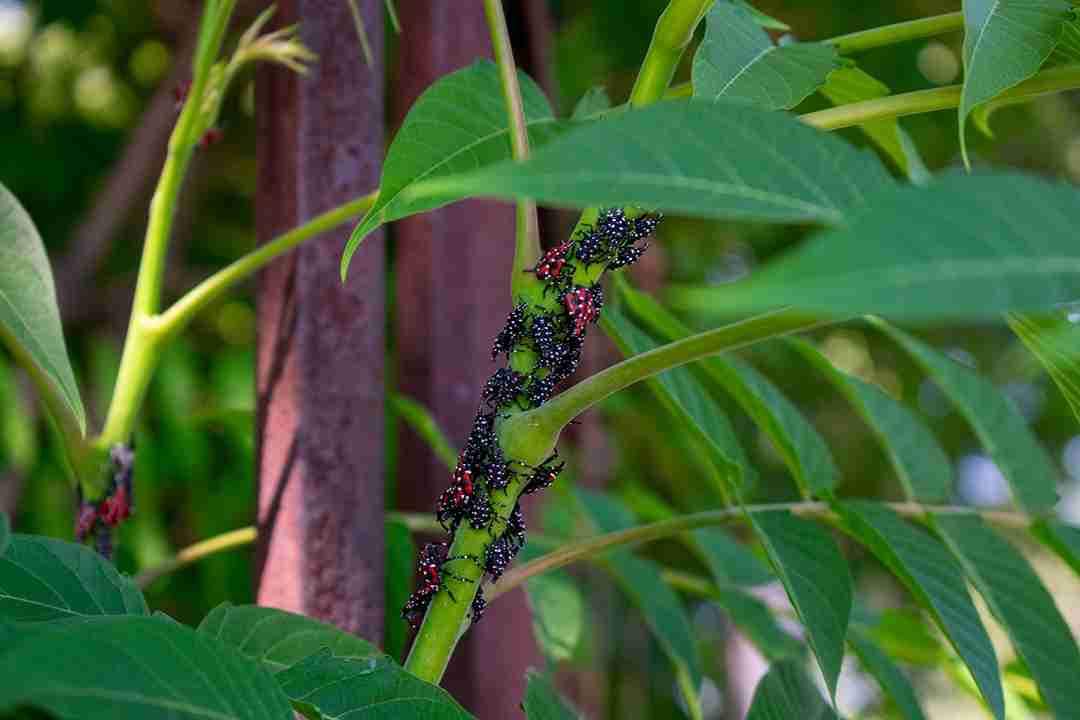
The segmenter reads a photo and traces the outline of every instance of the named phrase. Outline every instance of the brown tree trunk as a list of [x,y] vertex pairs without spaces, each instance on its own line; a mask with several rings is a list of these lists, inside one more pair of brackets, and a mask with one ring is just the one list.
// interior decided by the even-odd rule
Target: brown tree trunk
[[[484,201],[467,201],[395,224],[397,296],[396,319],[400,390],[428,406],[458,448],[468,434],[484,383],[496,366],[489,358],[491,343],[510,309],[509,281],[514,247],[514,211],[510,205]],[[449,666],[445,684],[452,694],[481,720],[505,720],[521,716],[525,669],[543,663],[532,636],[530,614],[520,590],[494,603],[482,622],[468,632]],[[393,101],[394,117],[400,121],[421,92],[443,75],[471,64],[478,57],[491,57],[489,36],[481,3],[434,0],[400,0],[399,9],[403,23]],[[400,507],[429,512],[450,476],[425,445],[409,431],[401,431],[398,482]]]
[[[258,407],[259,565],[256,578],[259,603],[315,616],[380,643],[383,619],[384,511],[383,495],[384,347],[384,256],[381,235],[369,237],[353,259],[347,282],[342,285],[337,268],[350,227],[344,226],[271,265],[259,278],[257,379]],[[358,0],[376,61],[372,67],[364,63],[348,3],[337,0],[283,0],[275,21],[281,25],[299,22],[302,41],[320,57],[308,76],[302,77],[275,66],[261,69],[257,79],[258,150],[257,233],[261,242],[336,205],[373,189],[378,183],[383,152],[382,89],[383,0]]]

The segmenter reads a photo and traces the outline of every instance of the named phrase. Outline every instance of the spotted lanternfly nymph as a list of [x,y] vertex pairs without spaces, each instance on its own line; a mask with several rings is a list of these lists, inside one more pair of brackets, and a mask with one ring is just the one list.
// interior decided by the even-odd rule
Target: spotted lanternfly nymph
[[485,555],[483,568],[491,578],[492,582],[496,582],[510,565],[519,549],[507,536],[503,535],[496,539],[489,545]]
[[610,260],[607,266],[607,270],[614,270],[634,264],[642,257],[644,253],[649,247],[648,242],[641,246],[629,245],[619,249],[614,259]]
[[498,334],[492,348],[491,356],[493,360],[501,353],[509,354],[520,341],[526,332],[526,325],[528,304],[520,303],[513,310],[508,317],[503,327]]
[[553,392],[556,384],[555,380],[550,374],[544,377],[533,377],[525,392],[526,397],[531,407],[538,407],[548,400]]
[[552,485],[565,467],[565,461],[556,463],[554,462],[559,459],[557,453],[551,456],[539,465],[534,467],[526,485],[522,492],[525,494],[531,494],[548,487]]
[[483,471],[489,490],[505,490],[510,481],[512,474],[500,448],[497,445],[491,449],[490,458],[483,466]]
[[474,419],[473,427],[461,452],[459,463],[473,467],[478,467],[483,465],[494,448],[498,447],[494,430],[495,413],[478,412]]
[[[446,562],[456,559],[475,559],[467,556],[453,557],[449,556],[449,545],[444,542],[432,542],[426,544],[420,552],[417,564],[419,579],[418,586],[409,597],[402,610],[402,616],[414,630],[418,626],[434,595],[444,586],[443,577],[450,577],[463,582],[473,582],[472,580],[452,574],[445,567]],[[456,603],[456,599],[447,587],[448,594]]]
[[564,270],[571,275],[573,271],[573,267],[567,263],[567,256],[573,242],[569,240],[549,250],[544,254],[533,269],[527,269],[526,272],[532,272],[536,274],[537,278],[543,281],[559,280]]
[[437,504],[436,515],[437,521],[447,530],[451,530],[457,527],[461,520],[468,515],[475,493],[475,486],[471,468],[463,464],[459,464],[454,472],[451,485],[442,493]]
[[518,395],[522,392],[525,376],[510,368],[499,368],[489,379],[483,393],[483,398],[491,407],[496,408],[504,407],[514,402]]
[[605,239],[614,243],[622,243],[627,239],[634,227],[621,208],[609,208],[600,212],[596,225],[597,232]]
[[110,449],[110,460],[113,470],[113,474],[109,493],[100,505],[100,518],[107,526],[115,526],[132,515],[134,511],[134,493],[133,482],[134,460],[134,451],[131,447],[121,444],[117,444]]
[[486,600],[483,593],[483,588],[482,586],[478,588],[477,593],[472,602],[470,610],[471,618],[471,622],[474,624],[478,622],[483,617],[487,604]]
[[599,316],[599,309],[596,305],[596,296],[591,288],[576,286],[563,296],[563,303],[569,316],[574,322],[573,336],[582,337],[589,322],[596,322]]
[[630,233],[630,241],[636,241],[642,239],[653,233],[658,226],[662,217],[661,213],[655,212],[641,215],[633,220],[633,228]]
[[575,253],[577,258],[584,264],[589,265],[603,261],[608,252],[608,246],[603,236],[599,233],[592,229],[585,230],[577,241]]

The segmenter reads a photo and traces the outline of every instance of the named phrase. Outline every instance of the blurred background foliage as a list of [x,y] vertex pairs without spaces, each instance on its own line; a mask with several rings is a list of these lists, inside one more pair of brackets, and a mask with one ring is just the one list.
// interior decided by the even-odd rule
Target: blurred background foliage
[[[160,165],[160,147],[141,139],[156,103],[169,106],[199,4],[190,0],[0,0],[0,179],[24,204],[40,228],[55,263],[68,341],[93,419],[100,420],[114,380],[152,182]],[[129,573],[154,564],[190,543],[253,522],[253,373],[254,306],[250,286],[218,304],[167,350],[138,430],[138,514],[120,533],[118,565]],[[704,459],[679,433],[646,387],[609,399],[598,412],[606,453],[591,455],[589,473],[571,441],[566,448],[578,476],[598,477],[645,520],[721,504],[700,481]],[[253,245],[254,135],[250,76],[222,112],[223,141],[200,153],[183,194],[167,283],[174,295]],[[675,716],[673,685],[667,665],[643,628],[626,632],[632,612],[598,575],[579,570],[590,612],[583,641],[573,650],[574,685],[599,698],[611,718]],[[558,106],[565,115],[588,89],[602,83],[617,102],[628,93],[663,0],[551,0],[555,26],[550,38]],[[902,399],[929,423],[957,465],[956,502],[992,505],[1007,501],[1009,489],[962,419],[905,357],[871,331],[856,325],[825,330],[815,338],[832,362]],[[929,340],[993,380],[1015,402],[1060,464],[1063,517],[1080,523],[1080,432],[1068,406],[1034,360],[1003,325],[925,332]],[[16,511],[16,529],[65,537],[71,534],[73,496],[57,464],[56,450],[20,376],[0,362],[0,507]],[[664,224],[648,266],[637,271],[638,283],[661,295],[665,282],[730,281],[795,243],[806,229],[745,226],[672,218]],[[900,498],[897,482],[865,425],[801,363],[767,346],[749,356],[806,414],[827,439],[841,470],[843,495]],[[1074,95],[1057,95],[995,113],[993,143],[970,129],[975,166],[1018,166],[1047,175],[1080,181],[1080,108]],[[846,0],[825,4],[803,0],[760,0],[757,7],[787,22],[799,39],[819,39],[877,25],[958,9],[959,0]],[[222,600],[252,600],[251,554],[239,551],[216,556],[153,584],[148,600],[178,619],[192,623]],[[961,73],[958,35],[909,43],[859,56],[860,66],[899,92],[958,82]],[[713,718],[723,703],[723,667],[734,657],[723,639],[729,631],[715,604],[701,603],[693,615],[711,679],[702,697]],[[758,499],[791,498],[791,482],[771,442],[730,402],[726,407],[759,471]],[[932,171],[960,167],[955,113],[943,112],[904,120]],[[861,596],[882,607],[908,602],[874,562],[849,545]],[[122,158],[141,154],[151,170],[129,180],[139,189],[124,202],[102,205],[96,200]],[[546,507],[544,531],[557,538],[571,529],[564,493],[555,493]],[[1059,567],[1042,562],[1050,588],[1072,587],[1072,598],[1056,595],[1072,622],[1080,615],[1077,589]],[[849,710],[877,703],[872,686],[847,675],[841,697]],[[696,571],[676,549],[660,542],[647,553]],[[88,268],[78,263],[81,242],[93,245],[98,259]],[[87,233],[107,213],[106,233]],[[249,19],[263,3],[240,4]],[[515,32],[522,33],[523,14],[514,9]],[[804,109],[823,107],[825,101],[812,96]],[[486,348],[474,348],[476,361],[485,361]]]

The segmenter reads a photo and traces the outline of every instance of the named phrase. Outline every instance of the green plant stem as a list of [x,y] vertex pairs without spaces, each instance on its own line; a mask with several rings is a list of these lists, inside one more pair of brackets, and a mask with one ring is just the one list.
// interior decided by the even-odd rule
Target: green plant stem
[[692,39],[695,29],[715,0],[672,0],[658,20],[646,55],[630,95],[630,106],[642,107],[662,98],[667,90],[684,53]]
[[[698,528],[745,520],[749,513],[784,510],[802,516],[833,518],[830,506],[823,502],[802,501],[798,502],[740,506],[702,512],[604,534],[572,543],[507,572],[496,586],[492,587],[486,596],[489,601],[513,589],[530,578],[594,556],[617,547],[626,548],[664,538]],[[903,516],[919,517],[928,513],[978,515],[988,521],[1011,527],[1027,527],[1034,522],[1031,516],[1021,513],[998,511],[981,511],[975,508],[959,506],[932,506],[906,502],[902,503],[882,503]]]
[[275,259],[323,233],[349,220],[364,214],[371,207],[378,195],[378,189],[323,213],[261,246],[217,272],[189,291],[166,311],[157,317],[155,322],[158,330],[166,338],[173,337],[199,312],[239,282],[249,277]]

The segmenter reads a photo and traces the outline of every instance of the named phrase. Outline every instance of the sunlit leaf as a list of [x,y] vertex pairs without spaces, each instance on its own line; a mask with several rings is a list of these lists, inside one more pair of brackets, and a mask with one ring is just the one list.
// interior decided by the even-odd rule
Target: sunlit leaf
[[929,610],[968,668],[988,705],[999,720],[1004,719],[1004,701],[996,656],[993,646],[965,585],[963,573],[944,546],[929,534],[905,521],[891,509],[883,505],[852,501],[834,505],[846,530],[861,542],[906,585],[910,592]]
[[789,254],[751,274],[748,279],[717,287],[671,290],[672,302],[697,312],[727,315],[789,305],[804,311],[836,317],[872,313],[899,318],[942,321],[964,318],[993,319],[1010,310],[1047,310],[1080,296],[1080,244],[1074,243],[1073,228],[1080,224],[1080,192],[1070,186],[1017,174],[947,175],[922,186],[893,186],[874,195],[865,211],[855,214],[843,229],[819,233]]
[[757,686],[747,716],[747,720],[791,720],[796,717],[802,720],[833,720],[838,717],[822,696],[813,682],[797,661],[786,661],[773,665]]
[[963,154],[967,157],[964,127],[968,116],[974,108],[1036,73],[1057,44],[1070,13],[1070,3],[1065,0],[1024,0],[1020,2],[1004,2],[1000,0],[963,0],[965,34],[963,49],[965,77],[959,111],[961,146]]
[[908,334],[884,322],[876,322],[878,326],[892,338],[927,372],[966,419],[1006,479],[1019,505],[1028,511],[1037,512],[1050,508],[1057,502],[1056,475],[1051,460],[1013,404],[988,381]]
[[179,624],[157,618],[128,616],[83,618],[44,625],[31,632],[18,634],[13,645],[0,654],[0,713],[23,705],[44,710],[54,717],[75,720],[143,720],[147,718],[174,718],[181,720],[291,720],[292,714],[287,699],[268,672],[231,648]]
[[142,594],[130,578],[120,575],[112,565],[88,547],[44,537],[13,534],[0,560],[0,619],[21,623],[51,621],[66,618],[105,615],[148,615],[149,611]]
[[[365,236],[381,224],[440,206],[457,198],[407,197],[405,191],[417,182],[468,172],[511,157],[507,115],[496,65],[485,60],[441,78],[424,92],[410,110],[389,148],[384,163],[378,199],[351,235],[341,263],[343,276],[353,254]],[[523,73],[519,73],[524,115],[532,144],[537,145],[547,140],[558,127],[549,104],[539,87]]]
[[704,217],[781,222],[840,223],[874,191],[893,182],[876,156],[857,150],[839,138],[813,129],[786,114],[760,110],[736,103],[690,100],[662,103],[613,116],[572,131],[536,150],[525,163],[504,162],[474,172],[419,182],[407,194],[432,205],[474,195],[487,195],[515,199],[525,197],[556,205],[574,207],[639,205]]
[[885,451],[909,499],[927,503],[941,503],[952,494],[953,476],[951,463],[932,433],[906,408],[877,387],[836,369],[828,359],[813,346],[803,340],[791,339],[789,343],[817,370],[846,397],[869,425]]
[[296,710],[311,720],[333,720],[348,718],[363,718],[367,720],[397,720],[401,718],[423,718],[427,720],[463,720],[472,717],[444,690],[415,677],[387,658],[370,658],[359,659],[335,656],[330,650],[323,650],[279,673],[274,677]]
[[[535,576],[527,581],[525,587],[526,595],[532,614],[533,631],[541,651],[554,662],[570,660],[574,656],[584,634],[586,617],[584,600],[577,586],[567,572],[554,571]],[[522,561],[529,559],[523,556]]]
[[1017,651],[1030,670],[1046,702],[1056,717],[1065,717],[1080,706],[1080,651],[1067,624],[1044,585],[1022,554],[976,515],[933,515],[933,523],[1009,635]]
[[557,691],[549,678],[530,668],[527,674],[526,693],[523,706],[527,720],[578,720],[581,716]]
[[85,434],[86,422],[84,409],[64,341],[52,272],[43,242],[28,214],[6,187],[0,184],[0,342],[7,345],[17,360],[26,366],[45,397],[50,411],[60,414],[59,421]]
[[835,697],[837,680],[843,659],[845,640],[852,603],[852,578],[846,562],[832,536],[818,524],[784,511],[752,512],[750,518],[789,597],[805,628],[810,645],[817,659],[831,696]]
[[788,109],[794,107],[824,84],[829,73],[842,65],[835,47],[820,43],[792,43],[776,47],[746,6],[717,1],[707,13],[705,37],[694,55],[692,73],[694,97],[713,100],[719,98],[741,100],[768,110]]
[[858,633],[852,633],[849,637],[849,642],[864,669],[874,677],[886,695],[896,707],[904,720],[926,720],[923,712],[910,682],[896,663],[872,641]]
[[197,627],[199,632],[236,648],[245,656],[260,662],[276,674],[322,649],[328,649],[338,656],[353,658],[380,657],[384,653],[365,640],[318,620],[274,608],[224,603],[210,612]]

